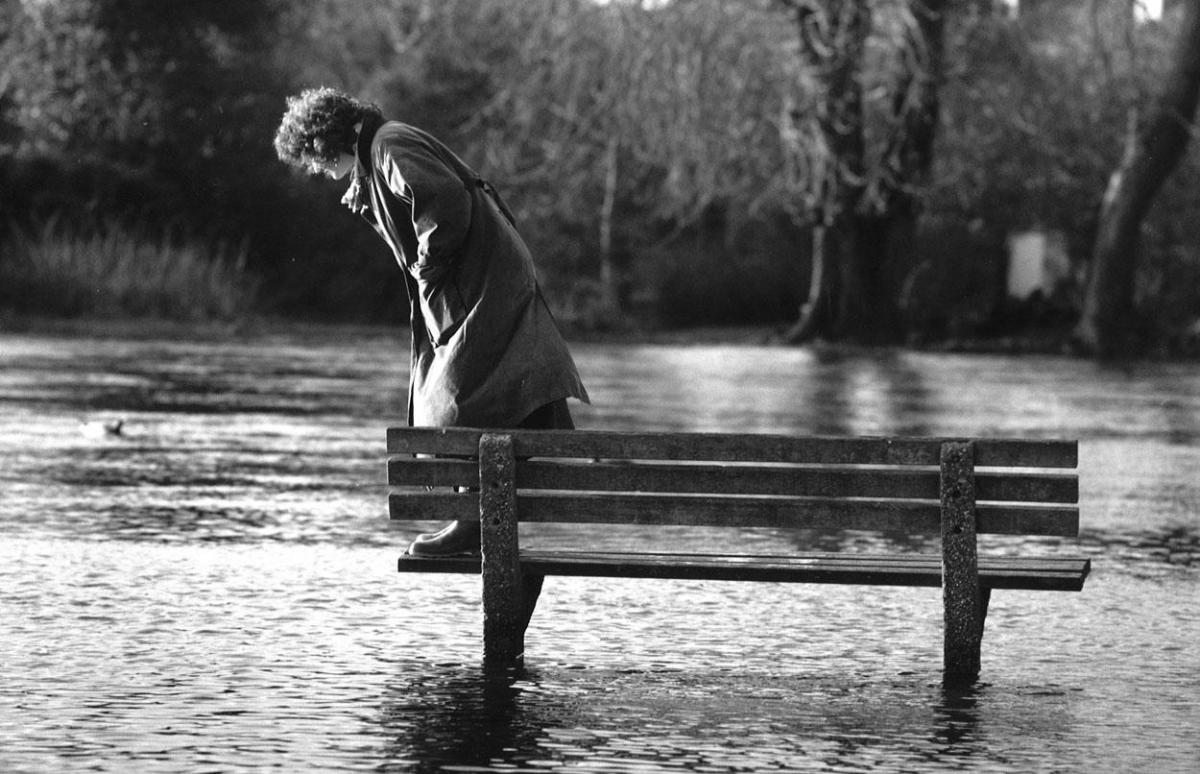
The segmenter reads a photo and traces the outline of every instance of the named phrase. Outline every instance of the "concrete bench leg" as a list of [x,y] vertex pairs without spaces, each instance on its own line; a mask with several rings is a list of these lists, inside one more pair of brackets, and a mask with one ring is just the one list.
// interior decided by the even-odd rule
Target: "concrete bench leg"
[[944,622],[944,679],[949,682],[968,682],[976,679],[980,671],[980,653],[983,630],[990,590],[981,588],[979,582],[976,537],[976,511],[973,443],[944,443],[941,450],[941,482]]
[[524,652],[524,634],[542,587],[542,576],[523,576],[520,566],[515,478],[515,461],[512,436],[499,434],[483,434],[479,445],[483,604],[484,622],[484,662],[489,665],[508,666],[520,663]]

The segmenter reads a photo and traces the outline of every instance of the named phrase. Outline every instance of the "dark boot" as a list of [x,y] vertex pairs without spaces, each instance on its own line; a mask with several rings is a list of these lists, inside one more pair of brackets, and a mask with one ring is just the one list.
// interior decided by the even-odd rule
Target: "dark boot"
[[407,552],[411,556],[426,557],[465,556],[480,554],[481,547],[480,525],[478,521],[455,521],[436,533],[419,534],[410,546]]

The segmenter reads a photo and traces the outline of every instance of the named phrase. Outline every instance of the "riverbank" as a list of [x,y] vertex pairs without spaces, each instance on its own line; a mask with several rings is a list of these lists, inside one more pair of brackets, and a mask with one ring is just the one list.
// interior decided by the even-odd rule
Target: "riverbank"
[[[322,341],[362,338],[395,338],[402,343],[408,340],[408,327],[402,324],[366,323],[309,320],[267,316],[251,316],[229,321],[220,320],[189,322],[151,318],[65,318],[7,314],[0,312],[0,332],[101,338],[221,340],[254,339],[300,335]],[[786,346],[784,326],[758,325],[675,328],[625,328],[618,330],[592,330],[568,327],[565,334],[570,341],[583,343],[674,346]],[[1017,335],[988,337],[959,337],[899,345],[890,348],[904,351],[959,354],[1046,355],[1075,356],[1068,330],[1044,329]],[[1200,361],[1200,328],[1177,340],[1159,342],[1145,347],[1134,361]],[[865,348],[855,345],[818,339],[803,345],[818,350],[851,351]]]
[[[285,335],[315,337],[319,340],[361,337],[393,337],[408,342],[408,326],[403,324],[363,323],[293,319],[278,317],[250,317],[232,321],[185,322],[159,319],[73,318],[38,317],[18,315],[0,315],[0,332],[106,338],[188,338],[202,340],[250,339]],[[566,335],[572,342],[684,346],[717,344],[759,346],[782,343],[779,331],[768,326],[710,326],[684,329],[624,329],[620,331],[601,331],[567,328]]]

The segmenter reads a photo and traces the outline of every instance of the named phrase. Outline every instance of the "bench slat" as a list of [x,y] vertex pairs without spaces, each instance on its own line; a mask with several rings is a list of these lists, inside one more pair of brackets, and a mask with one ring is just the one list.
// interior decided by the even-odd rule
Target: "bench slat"
[[[525,493],[518,495],[518,515],[521,522],[595,523],[647,525],[749,527],[861,530],[939,534],[941,527],[940,504],[928,501],[765,497],[601,494]],[[1078,508],[1069,505],[979,504],[977,530],[981,533],[1072,537],[1078,534]],[[388,499],[391,517],[398,520],[445,520],[478,518],[478,496],[472,493],[436,492],[393,492]]]
[[[910,498],[936,500],[939,496],[939,472],[909,468],[855,469],[822,467],[746,466],[651,463],[592,463],[536,460],[517,463],[518,489],[783,495],[797,496]],[[1074,474],[1018,473],[983,471],[976,476],[977,500],[1002,501],[1073,503],[1078,501],[1078,479]],[[456,487],[478,485],[478,468],[473,460],[393,458],[388,463],[388,480],[391,485]]]
[[[764,461],[829,464],[939,465],[941,442],[948,439],[930,438],[808,437],[775,435],[708,433],[652,433],[636,432],[503,430],[513,435],[517,457],[544,457],[701,460],[710,461]],[[976,442],[976,466],[987,467],[1075,468],[1078,462],[1077,441],[979,438]],[[476,455],[483,430],[470,428],[388,428],[388,453]]]
[[[848,554],[805,554],[769,556],[550,551],[521,551],[521,570],[528,575],[553,575],[708,580],[792,582],[936,587],[941,585],[941,555],[913,555],[891,556]],[[1035,558],[979,557],[980,585],[996,589],[1080,591],[1090,570],[1090,560],[1084,557],[1057,557]],[[480,573],[480,560],[476,557],[434,559],[407,557],[400,558],[398,568],[401,572]]]

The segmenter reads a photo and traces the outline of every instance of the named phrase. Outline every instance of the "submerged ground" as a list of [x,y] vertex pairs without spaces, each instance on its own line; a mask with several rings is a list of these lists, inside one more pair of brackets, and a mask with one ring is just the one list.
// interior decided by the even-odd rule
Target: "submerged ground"
[[[549,579],[530,628],[526,671],[496,675],[480,672],[477,579],[398,576],[393,565],[410,532],[384,519],[383,429],[401,418],[407,346],[403,335],[369,328],[244,333],[0,334],[0,659],[0,770],[233,771],[276,766],[291,770],[767,771],[916,770],[1191,771],[1200,755],[1200,504],[1200,365],[1170,362],[1110,368],[1064,358],[719,345],[585,343],[574,348],[595,405],[575,409],[580,427],[754,432],[1068,437],[1080,439],[1083,535],[1078,543],[991,544],[984,549],[1087,553],[1094,572],[1082,594],[995,593],[984,641],[982,682],[967,691],[946,691],[940,683],[940,600],[937,590]],[[603,530],[584,527],[589,544],[662,541],[695,548],[898,547],[886,537],[831,533]],[[530,544],[562,539],[550,530],[530,534]]]

